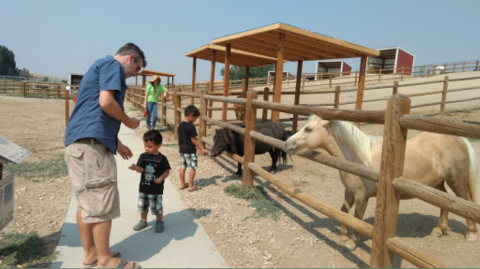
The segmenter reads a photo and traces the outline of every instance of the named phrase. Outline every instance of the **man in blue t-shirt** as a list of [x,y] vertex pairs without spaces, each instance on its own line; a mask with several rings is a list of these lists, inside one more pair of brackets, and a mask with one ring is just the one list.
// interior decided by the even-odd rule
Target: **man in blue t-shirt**
[[121,123],[132,129],[138,128],[140,121],[125,114],[123,105],[127,87],[125,79],[133,76],[147,65],[142,49],[132,43],[127,43],[113,56],[108,56],[94,62],[82,79],[77,96],[77,102],[67,125],[64,143],[66,147],[65,157],[73,190],[77,200],[77,225],[85,254],[84,259],[84,266],[91,267],[95,266],[112,268],[117,267],[137,267],[136,263],[118,259],[119,252],[110,253],[109,239],[112,219],[120,217],[119,194],[117,186],[117,170],[114,156],[117,152],[125,159],[132,157],[132,151],[117,138]]

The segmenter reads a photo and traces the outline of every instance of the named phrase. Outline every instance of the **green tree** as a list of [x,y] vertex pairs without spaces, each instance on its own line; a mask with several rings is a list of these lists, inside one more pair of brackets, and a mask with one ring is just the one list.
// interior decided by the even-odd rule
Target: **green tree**
[[30,74],[28,69],[24,68],[20,70],[19,69],[18,76],[23,77],[30,78]]
[[42,82],[48,82],[49,80],[49,78],[48,77],[44,77],[42,80]]
[[[252,68],[249,69],[249,78],[254,78],[267,77],[268,75],[268,71],[274,71],[274,65],[266,65],[268,66],[264,66]],[[245,76],[246,68],[242,67],[235,66],[231,66],[230,69],[230,77],[229,75],[230,80],[240,80],[245,78]],[[224,78],[224,68],[222,68],[221,70],[221,74]]]
[[18,70],[16,66],[15,57],[14,53],[6,47],[4,46],[0,46],[0,75],[11,76],[17,76],[18,74]]

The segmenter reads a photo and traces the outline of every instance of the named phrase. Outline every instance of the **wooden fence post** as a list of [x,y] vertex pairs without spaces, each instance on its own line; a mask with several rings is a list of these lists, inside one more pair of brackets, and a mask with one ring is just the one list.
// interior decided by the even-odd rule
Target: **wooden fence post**
[[340,91],[340,86],[337,86],[335,89],[334,104],[334,108],[338,109],[339,107]]
[[404,163],[407,134],[408,129],[403,128],[399,122],[399,117],[410,112],[410,99],[404,95],[399,94],[389,97],[385,117],[385,126],[382,149],[381,163],[380,167],[374,226],[374,231],[372,242],[370,265],[371,268],[391,268],[393,265],[393,252],[388,249],[387,240],[396,235],[396,231],[398,215],[399,194],[395,189],[392,183],[393,179],[402,175]]
[[425,72],[426,66],[424,65],[423,67],[422,78],[425,76]]
[[359,70],[355,71],[355,75],[354,86],[356,86],[357,85],[358,71]]
[[[267,108],[263,108],[262,115],[262,123],[266,122],[267,120],[268,113],[268,109]],[[262,100],[267,101],[269,100],[269,89],[270,88],[266,87],[264,89],[264,99]]]
[[69,119],[69,90],[65,90],[65,127],[68,123]]
[[398,93],[398,81],[394,81],[393,92],[392,90],[392,95],[394,95]]
[[178,111],[181,106],[181,97],[177,94],[179,89],[175,88],[174,91],[173,101],[174,105],[174,135],[177,140],[178,138],[178,126],[181,120],[181,112]]
[[252,104],[252,100],[257,100],[257,92],[252,90],[247,92],[247,98],[245,108],[246,115],[245,118],[245,126],[244,149],[243,177],[243,186],[253,186],[253,173],[248,166],[249,163],[254,162],[255,152],[255,140],[250,136],[250,132],[256,130],[256,108]]
[[453,73],[455,73],[456,69],[456,63],[454,63],[453,66]]
[[23,97],[26,97],[27,95],[27,84],[26,82],[22,82],[22,93]]
[[167,110],[166,105],[167,99],[165,95],[164,97],[162,93],[161,104],[161,118],[160,122],[162,127],[164,127],[166,126],[166,122],[165,118],[167,117]]
[[480,70],[479,69],[479,62],[477,59],[476,64],[475,72],[476,71]]
[[57,99],[61,98],[60,97],[60,84],[57,84],[57,88],[56,86],[57,90]]
[[305,88],[306,78],[306,73],[304,73],[302,81],[302,90],[306,89]]
[[402,66],[401,79],[401,81],[403,81],[404,73],[404,66]]
[[382,82],[381,81],[382,68],[380,68],[379,71],[378,83]]
[[[207,102],[204,97],[205,93],[208,89],[203,89],[201,90],[200,91],[200,107],[199,126],[199,143],[202,148],[205,148],[205,144],[202,140],[203,137],[206,137],[206,125],[207,125],[203,118],[205,115],[206,117],[207,109]],[[202,150],[198,150],[198,155],[203,156],[204,155]]]
[[464,62],[463,65],[462,72],[465,72],[465,66],[466,62]]
[[330,89],[332,86],[332,73],[330,72],[329,86]]
[[446,104],[447,93],[448,89],[449,77],[447,76],[445,76],[444,84],[443,85],[442,98],[441,103],[440,114],[443,115],[444,113],[445,108]]

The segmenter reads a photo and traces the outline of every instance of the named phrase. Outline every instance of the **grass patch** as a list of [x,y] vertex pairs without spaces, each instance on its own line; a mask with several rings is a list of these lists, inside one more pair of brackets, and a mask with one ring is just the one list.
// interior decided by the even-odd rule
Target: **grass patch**
[[174,143],[176,144],[162,144],[162,147],[178,147],[178,144]]
[[254,218],[265,218],[270,217],[275,220],[279,219],[280,210],[272,201],[268,200],[268,196],[264,188],[257,186],[252,187],[248,187],[236,184],[234,184],[225,188],[224,190],[226,194],[237,198],[248,200],[250,201],[251,205],[255,210],[252,216]]
[[3,258],[0,268],[15,268],[18,264],[23,268],[48,268],[52,262],[56,259],[56,253],[48,254],[44,254],[43,251],[44,242],[39,238],[36,232],[31,232],[27,234],[15,233],[2,234],[0,237],[0,254]]
[[14,165],[8,165],[4,166],[4,170],[15,175],[26,179],[41,178],[57,178],[62,177],[68,175],[68,170],[65,162],[63,153],[58,153],[50,158],[43,160],[39,162],[30,163],[26,163],[26,162]]

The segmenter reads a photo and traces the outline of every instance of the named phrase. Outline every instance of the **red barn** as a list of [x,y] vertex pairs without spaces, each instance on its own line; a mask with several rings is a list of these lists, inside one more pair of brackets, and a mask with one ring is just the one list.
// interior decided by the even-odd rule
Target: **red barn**
[[[345,62],[341,60],[324,60],[320,61],[317,61],[316,68],[316,72],[317,74],[321,72],[324,73],[337,73],[331,75],[335,77],[346,75],[350,75],[351,73],[352,68]],[[319,79],[318,75],[315,77],[318,77]]]
[[405,75],[411,75],[414,64],[415,56],[404,49],[397,46],[396,47],[384,48],[376,49],[380,52],[380,56],[376,57],[367,57],[367,73],[378,73],[382,68],[382,73],[386,74],[391,73],[402,73],[402,67]]

